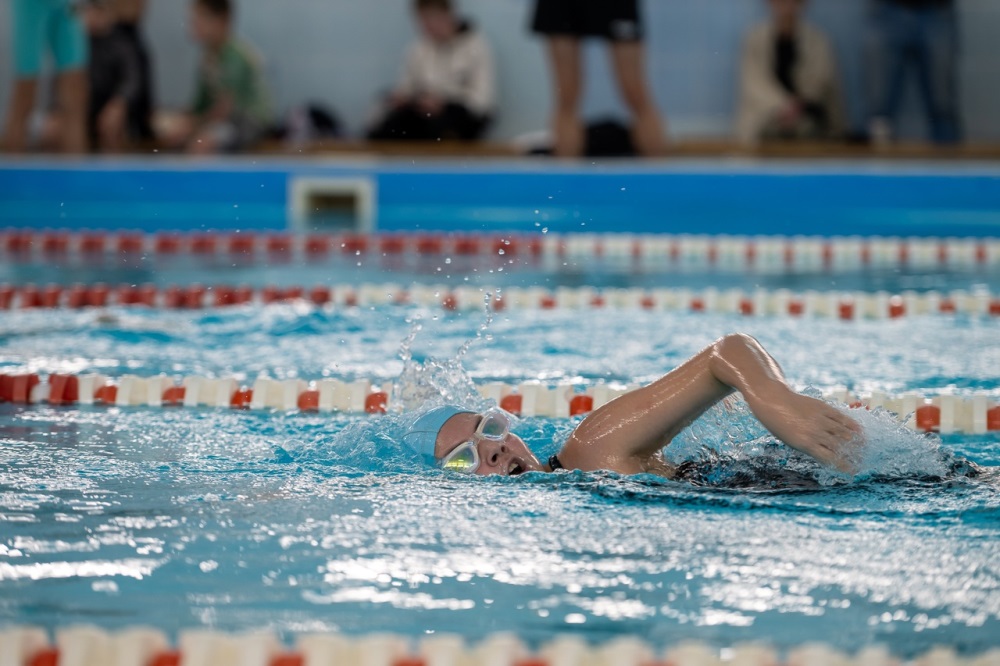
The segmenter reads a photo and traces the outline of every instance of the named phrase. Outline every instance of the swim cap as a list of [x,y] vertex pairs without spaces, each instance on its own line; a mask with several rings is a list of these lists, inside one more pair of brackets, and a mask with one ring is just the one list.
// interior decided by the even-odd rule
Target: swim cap
[[449,419],[458,414],[475,412],[452,405],[446,405],[432,409],[418,418],[410,427],[403,438],[403,442],[417,453],[424,457],[426,461],[432,464],[436,464],[435,447],[437,437],[440,430]]

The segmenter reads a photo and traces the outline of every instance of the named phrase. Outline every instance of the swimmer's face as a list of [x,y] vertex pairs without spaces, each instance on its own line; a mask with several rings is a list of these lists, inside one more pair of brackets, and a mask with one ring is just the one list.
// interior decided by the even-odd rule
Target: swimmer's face
[[[514,475],[529,471],[543,471],[543,467],[521,439],[510,432],[502,441],[479,439],[476,443],[481,463],[475,474],[481,475]],[[441,428],[436,439],[435,456],[440,460],[461,444],[474,439],[474,435],[482,418],[481,414],[461,413],[450,418]]]

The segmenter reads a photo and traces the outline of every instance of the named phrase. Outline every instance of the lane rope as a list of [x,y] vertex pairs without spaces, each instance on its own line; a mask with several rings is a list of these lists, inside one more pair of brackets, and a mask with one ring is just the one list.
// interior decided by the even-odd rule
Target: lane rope
[[[0,374],[0,401],[21,405],[144,407],[150,408],[195,407],[356,414],[379,414],[395,408],[393,383],[361,378],[350,381],[328,378],[315,380],[258,378],[248,385],[233,377],[216,378],[199,376],[172,377],[165,375],[146,377],[128,374],[112,380],[101,374],[25,374]],[[825,392],[824,398],[856,408],[873,409],[882,408],[894,414],[912,429],[924,432],[982,434],[1000,431],[1000,396],[987,393],[927,396],[914,393],[890,395],[878,391],[858,396],[845,388]],[[527,381],[517,384],[498,382],[478,383],[477,389],[483,398],[494,401],[510,413],[527,417],[566,418],[585,415],[614,399],[638,388],[638,384],[629,385],[600,383],[586,387],[563,383],[552,386],[536,381]]]
[[727,663],[742,666],[808,666],[828,664],[847,666],[897,666],[901,664],[935,666],[1000,666],[1000,650],[995,649],[975,657],[959,657],[952,648],[937,647],[909,662],[902,662],[883,647],[864,647],[852,656],[819,642],[791,648],[783,655],[767,645],[746,643],[721,651],[694,640],[658,651],[638,637],[621,637],[593,646],[578,636],[564,636],[553,639],[533,653],[513,634],[494,634],[471,646],[457,635],[439,634],[413,641],[395,634],[376,634],[354,638],[332,633],[299,634],[290,650],[272,632],[262,631],[234,635],[208,629],[181,630],[176,645],[171,645],[164,633],[149,627],[134,627],[110,633],[89,625],[56,629],[54,643],[50,643],[44,630],[33,627],[15,627],[0,631],[0,652],[12,666],[56,666],[64,664],[135,666],[326,666],[331,664],[377,666],[612,666],[722,666]]
[[141,257],[148,255],[161,256],[237,257],[248,260],[296,257],[316,259],[335,256],[399,256],[491,258],[514,266],[526,260],[558,265],[583,261],[589,265],[597,261],[651,270],[673,267],[708,266],[717,268],[850,271],[867,268],[965,269],[1000,266],[1000,238],[963,238],[752,236],[638,234],[483,234],[407,233],[357,234],[225,233],[159,233],[10,229],[0,232],[0,251],[13,258],[50,260],[69,257],[94,258],[106,255]]
[[1000,317],[1000,296],[984,290],[939,292],[838,292],[775,290],[635,288],[601,289],[590,287],[566,287],[553,290],[535,287],[454,287],[414,284],[405,288],[395,284],[321,285],[306,287],[199,285],[159,287],[151,284],[109,286],[105,284],[60,286],[54,284],[41,287],[31,284],[17,286],[5,284],[0,285],[0,310],[141,306],[166,309],[203,309],[304,301],[320,307],[362,307],[415,305],[455,311],[481,310],[488,304],[494,311],[515,310],[592,310],[599,309],[732,314],[756,316],[835,318],[847,321],[861,319],[891,319],[923,315]]

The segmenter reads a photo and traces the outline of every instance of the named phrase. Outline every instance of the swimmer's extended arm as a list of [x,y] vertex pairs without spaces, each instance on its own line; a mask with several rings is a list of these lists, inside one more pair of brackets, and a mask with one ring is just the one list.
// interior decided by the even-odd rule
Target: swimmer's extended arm
[[756,416],[774,435],[790,446],[844,471],[850,471],[851,465],[845,458],[845,445],[861,430],[855,421],[824,402],[795,393],[788,387],[778,364],[753,337],[735,334],[720,339],[656,382],[608,403],[586,418],[569,438],[560,455],[563,465],[580,469],[610,469],[624,473],[647,471],[651,459],[679,432],[708,409],[735,390],[741,393]]

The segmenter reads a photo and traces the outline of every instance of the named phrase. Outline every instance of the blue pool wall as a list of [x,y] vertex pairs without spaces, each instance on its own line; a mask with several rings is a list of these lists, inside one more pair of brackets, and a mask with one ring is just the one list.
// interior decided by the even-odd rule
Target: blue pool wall
[[372,186],[377,231],[562,232],[698,233],[744,235],[816,235],[1000,237],[1000,166],[954,163],[911,165],[863,163],[641,162],[626,161],[603,164],[561,164],[532,160],[478,162],[389,160],[253,160],[225,158],[200,162],[139,159],[0,162],[0,228],[143,230],[216,230],[273,231],[290,229],[290,186],[297,179],[360,179]]

